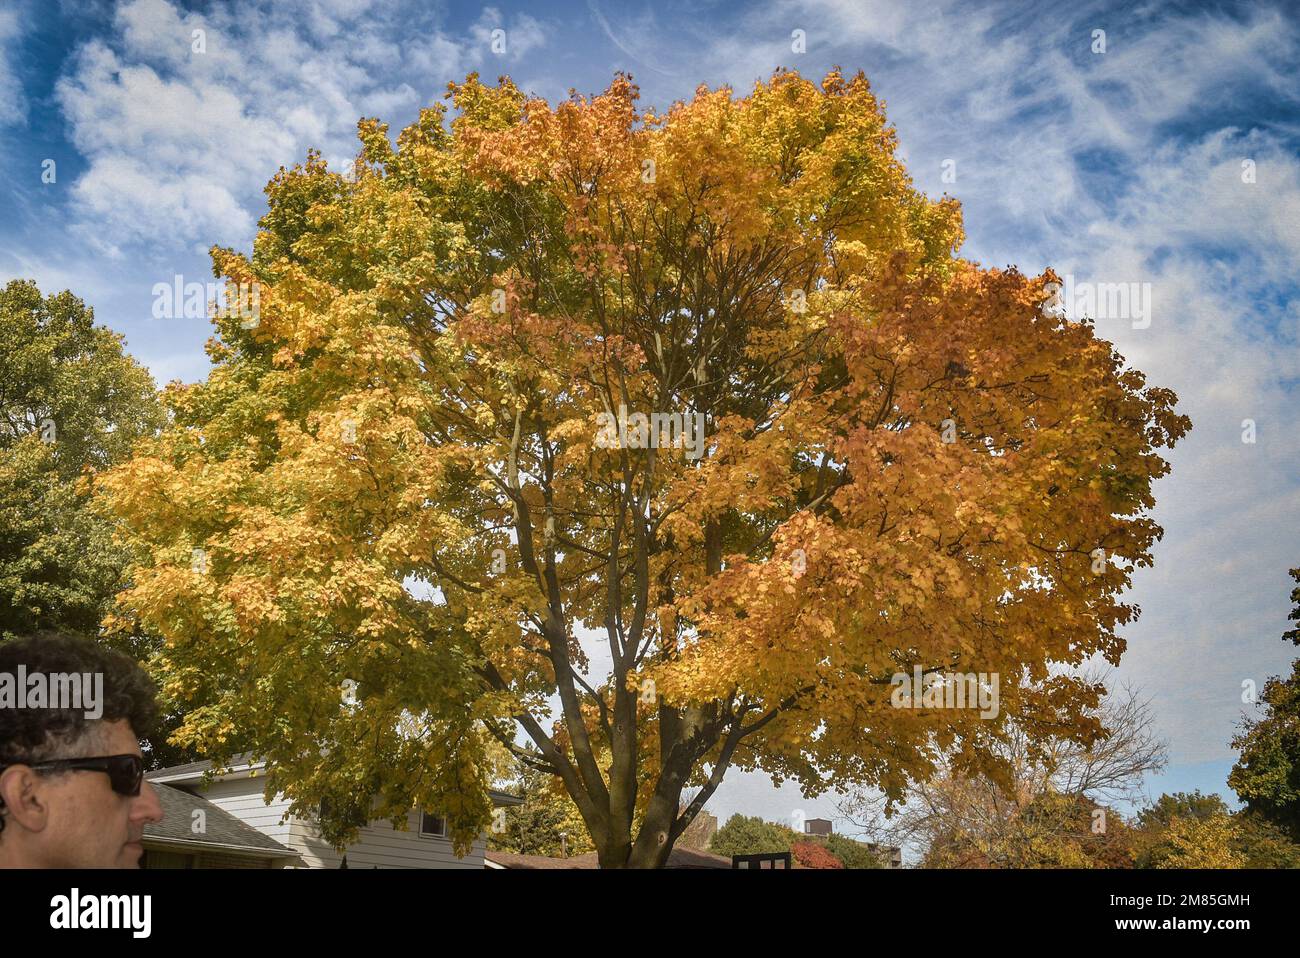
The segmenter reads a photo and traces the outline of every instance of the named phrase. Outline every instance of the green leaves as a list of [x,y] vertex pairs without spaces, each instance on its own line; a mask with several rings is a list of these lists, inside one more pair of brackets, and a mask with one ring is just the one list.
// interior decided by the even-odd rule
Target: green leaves
[[80,481],[83,471],[106,467],[127,458],[134,442],[158,429],[164,418],[148,373],[122,352],[121,338],[104,327],[95,327],[91,311],[70,292],[43,296],[33,282],[13,280],[0,290],[0,637],[43,628],[60,628],[95,635],[127,561],[125,550],[111,540],[111,524],[91,510],[88,487]]

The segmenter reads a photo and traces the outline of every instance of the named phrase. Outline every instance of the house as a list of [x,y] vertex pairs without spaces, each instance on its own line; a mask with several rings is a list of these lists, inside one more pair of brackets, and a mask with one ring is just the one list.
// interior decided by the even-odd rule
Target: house
[[298,867],[301,863],[300,855],[253,828],[222,808],[192,793],[170,785],[153,783],[164,813],[161,821],[146,825],[143,838],[144,854],[140,867],[149,869],[270,868]]
[[[386,820],[376,820],[361,828],[358,838],[340,853],[322,838],[312,818],[289,814],[290,799],[280,793],[268,802],[264,795],[266,763],[244,754],[210,777],[212,762],[203,761],[156,770],[145,775],[164,802],[164,820],[146,828],[147,867],[229,867],[202,863],[222,860],[220,856],[238,856],[240,861],[265,861],[270,864],[246,864],[242,867],[340,868],[345,862],[347,868],[484,868],[485,837],[480,835],[465,858],[456,858],[443,818],[414,808],[408,813],[405,832]],[[496,806],[521,804],[517,797],[493,790],[491,796]],[[206,813],[206,831],[197,835],[191,826],[197,810]],[[188,865],[168,856],[178,854],[195,856]],[[269,842],[253,839],[254,833]]]

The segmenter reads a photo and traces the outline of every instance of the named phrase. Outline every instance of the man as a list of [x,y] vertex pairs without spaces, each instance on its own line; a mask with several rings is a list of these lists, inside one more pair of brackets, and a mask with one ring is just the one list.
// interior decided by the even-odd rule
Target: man
[[[0,643],[0,868],[138,868],[143,851],[142,842],[145,824],[162,820],[162,807],[151,785],[143,780],[143,763],[138,737],[150,731],[157,718],[156,691],[148,676],[126,656],[90,641],[63,635],[41,634]],[[69,701],[70,677],[77,676],[78,701]]]

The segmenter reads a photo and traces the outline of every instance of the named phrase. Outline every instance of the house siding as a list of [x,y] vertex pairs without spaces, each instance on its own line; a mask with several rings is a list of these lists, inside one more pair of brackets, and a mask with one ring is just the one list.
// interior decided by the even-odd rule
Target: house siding
[[280,794],[269,805],[264,798],[265,777],[217,781],[197,788],[197,793],[205,799],[233,815],[263,834],[283,844],[289,844],[286,840],[290,834],[290,822],[281,820],[288,812],[290,801]]
[[[407,831],[399,830],[386,820],[375,821],[361,829],[358,840],[345,849],[348,868],[400,868],[477,869],[484,869],[485,844],[482,838],[476,840],[464,858],[456,858],[450,839],[419,834],[420,814],[414,810],[407,816]],[[321,839],[314,825],[295,817],[291,825],[290,835],[282,842],[301,854],[305,866],[315,868],[339,868],[343,856]]]
[[[269,805],[264,798],[265,777],[216,781],[197,790],[202,797],[301,855],[304,868],[338,868],[344,857],[322,839],[313,823],[288,814],[290,800],[279,794]],[[375,821],[361,829],[358,840],[345,849],[349,868],[393,868],[484,869],[485,843],[482,837],[476,840],[466,856],[458,859],[448,838],[420,835],[420,814],[413,809],[407,819],[407,831],[401,831],[386,820]]]

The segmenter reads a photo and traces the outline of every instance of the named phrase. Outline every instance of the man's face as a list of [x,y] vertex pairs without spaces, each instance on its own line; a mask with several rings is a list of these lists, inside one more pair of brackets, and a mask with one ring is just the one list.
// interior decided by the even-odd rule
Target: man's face
[[[141,843],[146,823],[162,820],[162,809],[156,793],[147,781],[143,782],[138,796],[124,796],[112,790],[109,774],[97,771],[71,771],[48,777],[45,783],[50,810],[47,825],[36,838],[47,868],[138,868],[143,851]],[[137,740],[127,720],[102,723],[97,735],[63,757],[75,757],[126,754],[141,754]]]

